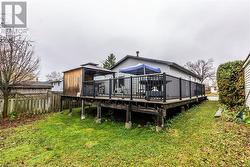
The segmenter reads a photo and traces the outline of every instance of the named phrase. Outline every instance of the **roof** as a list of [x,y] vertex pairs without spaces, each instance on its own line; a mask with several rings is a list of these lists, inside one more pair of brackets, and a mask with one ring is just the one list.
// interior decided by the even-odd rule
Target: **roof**
[[154,59],[142,57],[132,56],[133,55],[128,55],[126,56],[117,62],[111,69],[111,70],[113,69],[123,62],[127,59],[129,58],[133,59],[146,61],[158,63],[167,65],[179,70],[184,72],[194,77],[199,78],[201,78],[198,75],[179,65],[173,62],[161,60]]
[[78,67],[76,68],[71,69],[64,71],[63,72],[63,73],[68,72],[75,70],[82,69],[84,67]]
[[100,75],[105,75],[114,73],[113,71],[103,68],[99,66],[97,66],[97,64],[88,63],[84,65],[81,66],[88,72],[92,72],[90,73]]
[[47,81],[50,83],[56,83],[64,81],[62,80],[63,79],[59,80]]
[[245,61],[244,60],[243,68],[245,68],[250,62],[250,53],[249,53]]
[[80,65],[83,66],[89,65],[98,66],[98,64],[96,63],[91,62],[87,63]]
[[32,81],[26,81],[28,82],[24,82],[20,84],[13,86],[14,88],[29,89],[51,89],[52,87],[52,85],[48,82]]
[[99,64],[93,63],[85,63],[87,64],[83,64],[79,67],[71,69],[68,70],[63,72],[63,73],[75,70],[82,69],[86,69],[86,71],[91,72],[91,74],[101,75],[105,75],[114,73],[116,73],[112,71],[101,67],[99,66],[97,65]]

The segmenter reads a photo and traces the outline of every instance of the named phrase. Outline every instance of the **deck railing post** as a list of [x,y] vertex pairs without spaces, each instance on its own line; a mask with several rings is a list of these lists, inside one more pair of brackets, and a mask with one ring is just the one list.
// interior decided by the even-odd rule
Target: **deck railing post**
[[94,98],[96,93],[95,92],[95,81],[93,79],[93,96]]
[[192,97],[192,86],[191,88],[192,83],[190,79],[189,84],[189,90],[190,100]]
[[198,83],[196,81],[195,86],[195,91],[196,89],[195,94],[197,98],[198,96]]
[[179,99],[182,100],[182,80],[183,79],[179,78],[179,97],[180,95]]
[[166,102],[166,73],[163,73],[163,102]]
[[199,84],[199,95],[202,96],[202,84]]
[[112,79],[110,77],[109,82],[109,99],[111,99],[112,91]]
[[203,95],[206,96],[205,85],[203,83]]
[[84,82],[82,82],[82,85],[81,96],[85,95],[84,94]]
[[132,87],[133,83],[133,79],[131,75],[130,77],[130,100],[133,100],[133,85]]

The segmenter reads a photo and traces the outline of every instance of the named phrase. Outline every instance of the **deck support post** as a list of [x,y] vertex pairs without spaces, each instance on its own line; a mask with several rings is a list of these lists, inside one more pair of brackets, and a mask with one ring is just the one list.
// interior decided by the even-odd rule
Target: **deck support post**
[[72,100],[70,100],[69,103],[69,114],[67,115],[71,116],[72,114]]
[[81,120],[85,119],[86,117],[86,116],[85,113],[86,115],[85,110],[85,103],[83,99],[82,98],[81,111]]
[[98,123],[101,123],[101,105],[99,102],[97,105],[97,112],[96,121],[94,122]]
[[164,118],[163,109],[160,109],[158,108],[157,123],[156,128],[156,132],[157,132],[161,131],[164,127]]
[[181,106],[181,112],[185,112],[186,108],[185,110],[185,106]]
[[125,127],[126,129],[130,129],[132,127],[131,116],[131,106],[132,108],[131,104],[131,102],[127,107],[126,114],[126,118]]

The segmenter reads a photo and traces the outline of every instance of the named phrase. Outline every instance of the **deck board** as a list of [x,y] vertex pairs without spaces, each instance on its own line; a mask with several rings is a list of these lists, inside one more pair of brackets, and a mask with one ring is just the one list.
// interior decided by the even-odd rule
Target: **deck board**
[[181,104],[186,104],[196,101],[196,100],[201,101],[206,99],[208,97],[204,96],[199,96],[184,98],[181,99],[183,100],[177,99],[172,99],[166,100],[166,102],[161,101],[163,100],[150,100],[135,98],[132,100],[129,99],[131,98],[127,98],[113,97],[110,99],[106,96],[95,96],[97,97],[89,96],[65,96],[65,95],[62,97],[74,98],[78,98],[86,100],[101,101],[117,102],[121,102],[130,103],[128,102],[137,103],[154,104],[161,105],[170,106],[168,105],[176,104],[177,107],[179,102]]
[[[132,100],[129,99],[131,98],[126,98],[112,97],[110,100],[109,97],[103,96],[95,96],[97,97],[89,96],[80,96],[79,98],[85,99],[100,100],[106,100],[115,101],[119,101],[132,102],[130,101],[144,103],[161,104],[168,104],[181,102],[193,100],[200,99],[200,98],[204,98],[207,96],[202,96],[196,97],[196,96],[189,98],[190,97],[186,98],[182,98],[182,100],[178,99],[170,99],[166,100],[166,102],[161,101],[163,100],[149,100],[137,98],[135,98]],[[68,96],[71,97],[76,97],[74,96]]]
[[150,100],[134,98],[133,100],[130,100],[130,98],[125,98],[113,97],[110,99],[106,96],[95,96],[97,97],[89,96],[67,96],[63,95],[62,98],[68,98],[73,99],[84,100],[88,105],[95,103],[105,108],[111,108],[121,110],[127,110],[128,105],[131,105],[131,111],[136,112],[146,113],[149,114],[158,115],[162,110],[166,113],[168,109],[184,106],[186,106],[192,103],[200,102],[207,99],[207,97],[205,96],[201,96],[189,98],[182,98],[182,100],[178,99],[170,99],[165,102],[158,100]]

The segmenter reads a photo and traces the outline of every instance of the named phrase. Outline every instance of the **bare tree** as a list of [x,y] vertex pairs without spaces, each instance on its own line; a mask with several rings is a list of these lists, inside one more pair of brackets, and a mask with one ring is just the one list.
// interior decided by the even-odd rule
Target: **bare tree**
[[213,59],[208,59],[207,61],[205,60],[198,60],[195,62],[187,62],[185,66],[188,69],[192,72],[196,74],[202,79],[199,80],[203,83],[206,79],[211,79],[215,76],[215,72],[213,66]]
[[46,75],[47,80],[50,81],[61,81],[63,78],[62,73],[54,71],[50,73],[51,74]]
[[14,29],[8,29],[5,33],[0,35],[0,93],[2,93],[4,100],[3,114],[3,118],[7,118],[8,108],[8,100],[12,90],[15,86],[34,79],[38,75],[39,62],[39,58],[33,57],[33,49],[32,42],[25,37],[21,33],[17,34]]

